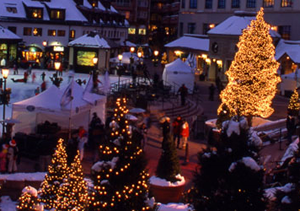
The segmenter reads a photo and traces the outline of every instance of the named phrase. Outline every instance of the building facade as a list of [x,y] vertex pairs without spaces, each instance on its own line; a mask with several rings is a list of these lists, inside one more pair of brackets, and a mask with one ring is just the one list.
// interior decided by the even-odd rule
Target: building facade
[[130,25],[128,29],[128,40],[138,45],[142,45],[148,43],[149,38],[149,34],[150,12],[150,0],[111,0],[112,4],[117,11],[124,16],[128,21]]
[[3,27],[7,28],[23,39],[22,49],[18,58],[18,63],[25,68],[31,63],[34,67],[39,67],[53,69],[55,60],[63,63],[66,69],[68,61],[68,51],[67,47],[69,42],[85,34],[95,31],[100,35],[119,43],[127,38],[127,30],[128,26],[124,16],[118,13],[109,1],[87,0],[89,1],[77,0],[46,0],[42,1],[24,0],[17,1],[1,0],[0,5],[3,11],[0,15],[0,23]]
[[297,21],[300,17],[300,1],[286,0],[181,0],[180,9],[178,31],[178,36],[181,36],[186,33],[193,34],[206,34],[211,29],[229,17],[233,15],[235,11],[240,11],[257,12],[262,7],[264,8],[265,20],[280,34],[283,39],[292,40],[300,40],[300,28],[298,25]]

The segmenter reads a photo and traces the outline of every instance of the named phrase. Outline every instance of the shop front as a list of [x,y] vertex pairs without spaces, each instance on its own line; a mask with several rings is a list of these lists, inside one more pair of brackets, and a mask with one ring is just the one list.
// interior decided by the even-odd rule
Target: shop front
[[54,63],[57,62],[61,62],[62,66],[63,64],[63,69],[66,69],[68,65],[68,63],[66,59],[67,57],[65,53],[65,51],[68,52],[68,51],[65,46],[56,45],[54,46],[49,46],[45,47],[45,54],[43,66],[49,70],[54,70],[55,68]]
[[21,53],[21,60],[19,64],[21,68],[28,68],[30,64],[33,68],[40,68],[41,64],[41,63],[43,60],[43,51],[39,46],[35,46],[34,45],[30,46],[26,46],[22,48]]
[[5,65],[4,66],[12,67],[13,65],[17,60],[17,42],[19,41],[5,40],[0,40],[0,55],[1,61],[5,61]]

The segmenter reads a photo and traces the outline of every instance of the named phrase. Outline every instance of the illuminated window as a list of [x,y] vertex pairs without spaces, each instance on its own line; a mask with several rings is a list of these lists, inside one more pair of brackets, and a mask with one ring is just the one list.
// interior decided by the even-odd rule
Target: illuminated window
[[43,15],[43,11],[42,8],[28,8],[28,12],[29,18],[40,19],[42,19]]
[[213,3],[213,1],[211,0],[206,0],[205,3],[205,9],[212,9]]
[[23,35],[26,36],[31,36],[32,30],[32,28],[28,27],[24,27],[23,31]]
[[247,8],[255,8],[256,6],[256,0],[247,0],[246,5]]
[[42,36],[42,28],[34,28],[32,34],[33,32],[33,36]]
[[128,34],[136,34],[136,29],[134,28],[128,28]]
[[129,19],[130,17],[130,13],[131,12],[127,11],[125,13],[125,19]]
[[293,1],[291,0],[281,0],[281,7],[292,7],[293,3]]
[[65,18],[65,11],[63,10],[51,10],[50,15],[50,19],[59,20],[64,20]]
[[58,30],[57,32],[57,36],[59,36],[64,37],[65,35],[65,30]]
[[234,8],[240,8],[240,0],[232,0],[232,4],[231,7]]
[[69,34],[69,38],[75,38],[75,30],[70,30]]
[[226,5],[226,0],[218,0],[218,8],[221,9],[225,9]]
[[48,36],[56,36],[56,30],[48,30]]
[[289,40],[290,38],[291,30],[291,26],[287,25],[283,25],[285,26],[278,26],[278,32],[281,36],[283,40],[284,39]]
[[17,8],[15,7],[6,7],[6,11],[12,13],[17,13]]
[[274,7],[274,0],[263,0],[263,7],[269,8]]

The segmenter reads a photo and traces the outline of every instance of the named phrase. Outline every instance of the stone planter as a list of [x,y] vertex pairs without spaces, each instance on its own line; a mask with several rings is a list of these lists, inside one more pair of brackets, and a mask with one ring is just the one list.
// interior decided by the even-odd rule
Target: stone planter
[[152,184],[150,184],[150,190],[153,194],[156,202],[160,202],[166,204],[172,202],[179,202],[182,196],[185,186],[185,184],[180,185],[176,186],[160,186]]

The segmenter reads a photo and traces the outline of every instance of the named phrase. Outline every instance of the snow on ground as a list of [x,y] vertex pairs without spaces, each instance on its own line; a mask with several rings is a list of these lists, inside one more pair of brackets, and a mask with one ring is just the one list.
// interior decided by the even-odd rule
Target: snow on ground
[[[6,106],[6,116],[5,114],[6,119],[11,118],[12,114],[12,103],[13,103],[35,96],[35,89],[41,86],[42,82],[41,75],[44,71],[46,75],[45,79],[48,88],[53,85],[49,77],[52,77],[55,71],[42,70],[38,69],[33,69],[31,74],[28,78],[27,83],[21,83],[23,82],[15,83],[12,80],[12,78],[17,79],[22,79],[25,69],[19,69],[19,75],[13,75],[13,71],[11,68],[7,81],[6,87],[11,89],[11,93],[10,97],[11,97],[9,105]],[[62,75],[63,80],[61,84],[61,89],[67,87],[69,80],[69,75],[67,72],[63,72],[63,77]],[[79,73],[75,73],[74,80],[80,79],[88,82],[89,76],[88,74]],[[118,82],[118,76],[110,75],[110,80],[111,84]],[[2,110],[3,106],[0,104],[0,120],[3,120],[3,114]],[[122,76],[119,80],[125,80],[132,77],[126,76]],[[99,78],[102,83],[104,80],[104,75],[100,75]],[[32,76],[34,73],[36,76],[35,80],[36,81],[32,82]],[[2,124],[0,124],[0,131],[2,131]],[[86,85],[81,85],[84,87]]]
[[0,174],[0,180],[18,181],[43,181],[46,173],[44,172],[36,172],[34,173],[23,173],[5,174]]
[[154,176],[150,177],[149,181],[150,183],[151,184],[159,186],[179,186],[185,184],[185,180],[184,177],[179,174],[175,176],[177,177],[175,178],[180,179],[179,181],[172,183],[171,182],[164,179],[162,179],[158,177]]
[[158,211],[189,211],[188,205],[187,204],[177,203],[169,203],[167,204],[160,204],[159,209],[158,207]]
[[0,210],[7,211],[16,211],[16,209],[17,203],[11,200],[9,196],[3,196],[1,197]]

